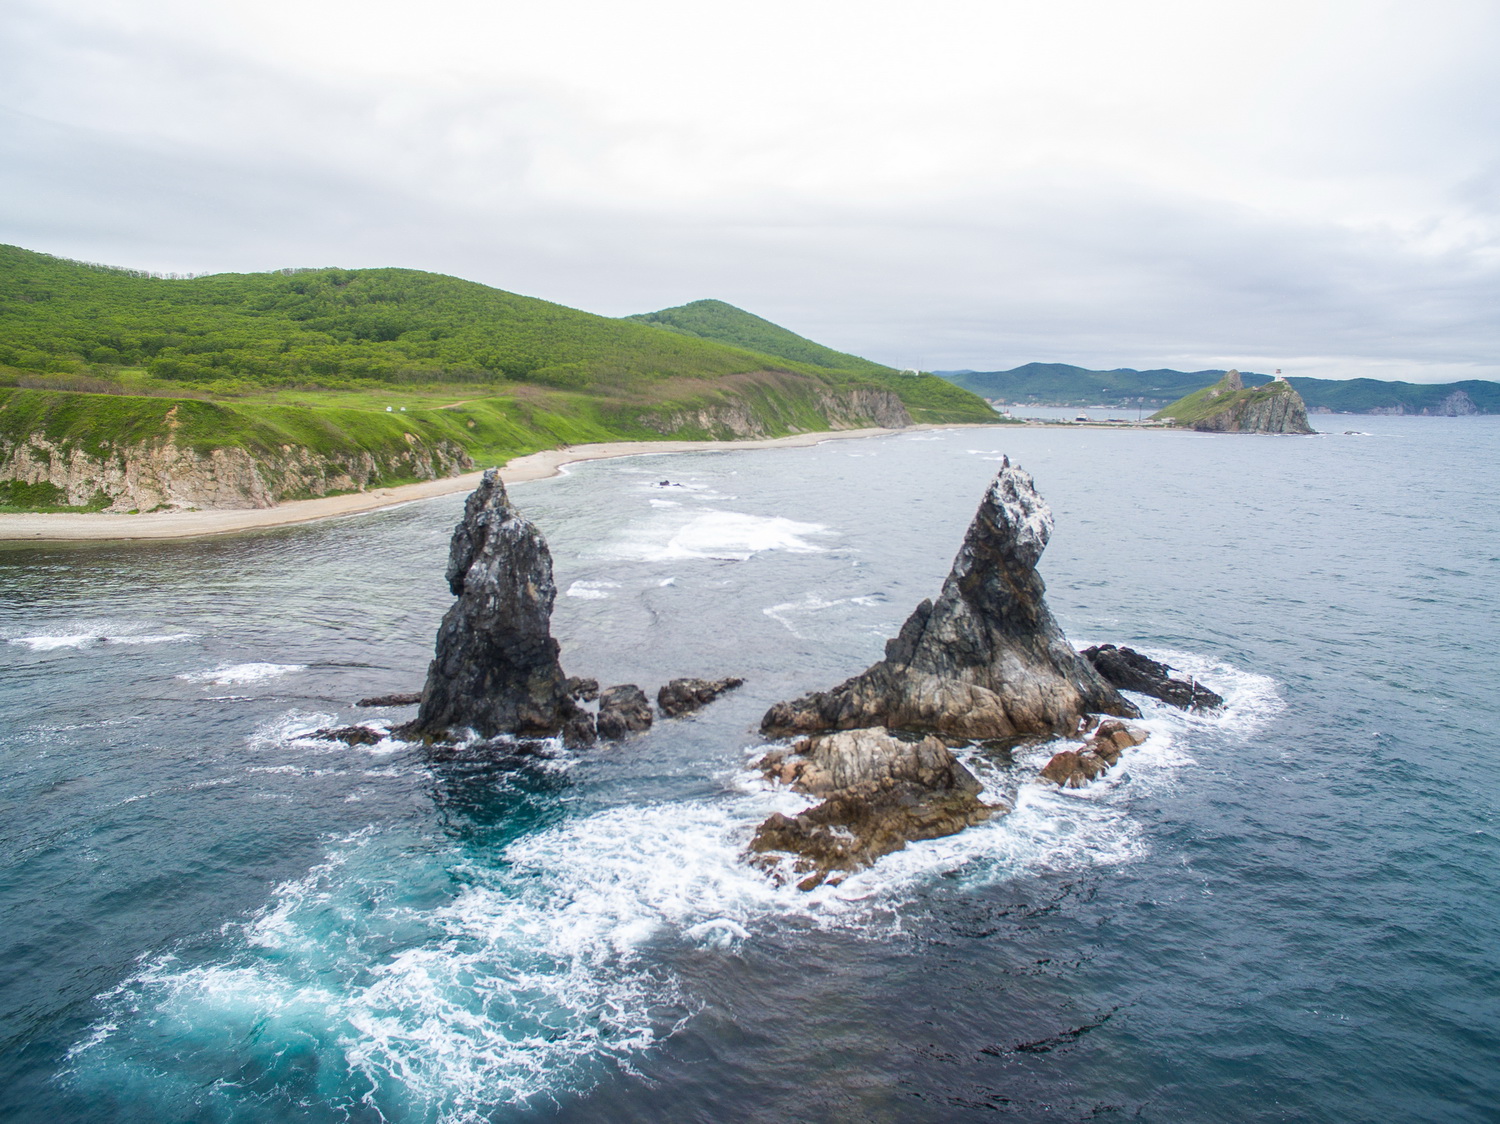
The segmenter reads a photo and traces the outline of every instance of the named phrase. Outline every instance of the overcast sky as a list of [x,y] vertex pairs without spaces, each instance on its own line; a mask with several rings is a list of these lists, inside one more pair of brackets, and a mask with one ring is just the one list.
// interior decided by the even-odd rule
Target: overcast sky
[[1001,369],[1036,359],[1099,366],[1284,368],[1288,374],[1439,380],[1500,377],[1500,11],[1494,0],[939,0],[895,5],[884,0],[427,0],[8,0],[0,43],[0,240],[68,257],[177,272],[390,264],[439,271],[613,316],[716,296],[840,348],[903,367]]

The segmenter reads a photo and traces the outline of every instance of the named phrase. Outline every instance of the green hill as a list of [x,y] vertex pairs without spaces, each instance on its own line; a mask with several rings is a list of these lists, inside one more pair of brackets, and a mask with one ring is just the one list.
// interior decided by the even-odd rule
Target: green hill
[[[453,463],[452,454],[492,464],[537,449],[594,441],[775,435],[865,425],[996,420],[984,402],[936,378],[912,379],[851,356],[813,362],[628,320],[603,317],[447,276],[402,269],[321,269],[173,278],[61,259],[13,247],[0,247],[0,480],[23,481],[0,498],[22,506],[45,462],[86,449],[103,473],[105,456],[158,441],[202,453],[211,448],[244,450],[261,468],[279,459],[277,495],[397,482]],[[308,485],[295,451],[308,450],[343,466]],[[753,317],[772,336],[782,329]]]
[[927,373],[905,374],[872,361],[828,348],[765,319],[722,301],[709,299],[648,313],[636,314],[625,318],[683,335],[737,347],[816,369],[851,372],[876,378],[895,389],[917,421],[978,420],[994,422],[1002,420],[994,416],[971,417],[972,398],[953,396],[951,383]]
[[628,316],[627,320],[648,324],[687,336],[704,339],[823,368],[889,374],[896,374],[894,370],[871,361],[828,348],[760,317],[719,300],[700,300],[682,306]]
[[[962,371],[939,372],[943,377],[986,398],[1012,404],[1141,406],[1160,407],[1213,384],[1227,372],[1220,370],[1184,372],[1169,369],[1139,370],[1131,369],[1095,370],[1064,364],[1031,363],[1010,370],[990,372]],[[1476,380],[1445,384],[1423,384],[1365,379],[1337,380],[1292,377],[1288,380],[1312,410],[1357,413],[1447,414],[1468,411],[1465,400],[1479,413],[1500,413],[1500,383]],[[1271,375],[1244,373],[1246,387],[1269,383]]]

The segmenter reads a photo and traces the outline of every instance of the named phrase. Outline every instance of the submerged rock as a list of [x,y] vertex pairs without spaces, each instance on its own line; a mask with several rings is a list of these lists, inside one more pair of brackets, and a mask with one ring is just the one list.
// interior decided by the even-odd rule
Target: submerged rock
[[727,677],[719,680],[708,680],[696,678],[680,678],[672,680],[658,690],[657,705],[666,717],[676,717],[698,710],[728,691],[742,685],[745,680],[735,677]]
[[600,705],[596,724],[599,737],[614,740],[621,739],[629,733],[644,731],[652,725],[653,715],[648,698],[640,688],[632,683],[608,687],[600,695]]
[[379,743],[386,735],[381,731],[361,725],[352,725],[343,727],[317,729],[309,736],[326,741],[338,741],[348,745],[373,745]]
[[511,507],[497,470],[490,469],[468,500],[451,542],[446,578],[457,600],[442,620],[416,720],[403,732],[437,740],[467,728],[486,738],[502,734],[556,735],[578,711],[559,662],[559,646],[550,633],[550,616],[556,596],[550,553],[539,531]]
[[796,856],[792,867],[803,876],[798,887],[808,891],[833,876],[867,867],[881,856],[903,849],[909,841],[943,837],[985,820],[1002,808],[979,801],[980,784],[935,735],[916,740],[897,739],[884,729],[869,728],[820,735],[799,741],[789,753],[771,753],[761,764],[766,774],[810,795],[824,797],[823,802],[793,817],[775,813],[760,826],[749,847],[767,866],[775,865],[776,851]]
[[975,739],[1012,737],[1021,734],[1073,734],[1086,713],[1097,712],[1133,717],[1139,713],[1070,646],[1043,600],[1044,585],[1035,568],[1053,530],[1051,512],[1036,491],[1031,476],[1006,460],[986,493],[936,602],[922,601],[887,647],[885,659],[834,689],[774,705],[763,718],[761,732],[774,737],[828,730],[872,727],[937,732]]
[[1175,679],[1168,674],[1172,669],[1129,648],[1107,644],[1087,648],[1082,654],[1106,680],[1118,688],[1146,694],[1183,709],[1210,709],[1222,706],[1224,701],[1221,696],[1192,680]]
[[361,699],[354,705],[360,707],[388,707],[414,705],[421,701],[421,692],[411,692],[374,696]]

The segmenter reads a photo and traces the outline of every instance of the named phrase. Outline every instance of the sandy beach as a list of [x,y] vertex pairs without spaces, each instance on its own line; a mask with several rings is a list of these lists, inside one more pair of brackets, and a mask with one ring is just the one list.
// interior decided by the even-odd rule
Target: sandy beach
[[[269,508],[163,512],[142,514],[0,514],[0,541],[58,542],[63,541],[172,539],[215,535],[301,523],[364,512],[413,501],[474,489],[483,471],[463,475],[356,493],[283,503]],[[567,464],[609,458],[709,450],[804,447],[831,440],[854,439],[951,426],[922,426],[899,430],[877,428],[803,433],[779,438],[732,441],[668,441],[603,443],[546,450],[513,459],[501,467],[502,478],[508,486],[554,476]]]

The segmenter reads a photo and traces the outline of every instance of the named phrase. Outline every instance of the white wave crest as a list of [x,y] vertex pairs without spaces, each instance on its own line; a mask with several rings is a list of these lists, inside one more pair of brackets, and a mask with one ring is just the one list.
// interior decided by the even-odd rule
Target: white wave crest
[[580,580],[572,583],[564,595],[571,597],[590,600],[599,600],[608,598],[611,590],[620,588],[620,583],[608,581],[588,581]]
[[208,670],[180,674],[176,678],[184,681],[224,686],[236,685],[280,677],[293,672],[304,670],[306,665],[252,662],[239,664],[224,665]]
[[654,520],[630,528],[624,537],[606,551],[614,557],[643,561],[706,559],[745,561],[758,552],[777,550],[793,553],[819,553],[825,548],[808,541],[808,537],[826,533],[829,529],[822,524],[804,523],[782,517],[754,515],[728,511],[711,510],[702,512],[663,512]]
[[98,645],[123,645],[127,646],[181,642],[194,638],[197,634],[185,632],[149,635],[122,635],[89,632],[81,633],[11,638],[8,643],[23,646],[35,651],[48,651],[66,648],[80,648]]

